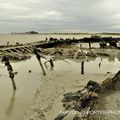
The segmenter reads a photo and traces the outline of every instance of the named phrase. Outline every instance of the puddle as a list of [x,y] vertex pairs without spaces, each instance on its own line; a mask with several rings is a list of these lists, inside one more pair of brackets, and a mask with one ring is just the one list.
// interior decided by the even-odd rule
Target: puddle
[[[38,86],[43,82],[41,82],[43,75],[42,77],[42,72],[38,62],[34,56],[30,59],[25,61],[19,62],[11,62],[11,64],[13,67],[14,71],[17,71],[18,73],[15,77],[16,84],[17,88],[17,92],[13,92],[12,88],[11,81],[8,77],[7,67],[4,67],[4,64],[0,63],[0,99],[1,97],[0,104],[0,120],[22,120],[23,117],[26,110],[29,108],[34,97],[35,92]],[[111,61],[107,58],[102,58],[102,59],[98,57],[95,60],[89,61],[84,62],[84,73],[87,74],[93,74],[95,73],[102,74],[100,73],[105,74],[106,72],[110,72],[115,73],[119,70],[120,63],[116,57],[114,60],[114,62]],[[73,72],[77,72],[81,74],[81,61],[79,60],[74,61],[69,59],[64,59],[66,60],[59,60],[54,62],[55,67],[54,67],[53,71],[56,72],[66,72],[68,71]],[[47,72],[51,72],[51,70],[49,68],[49,64],[46,65],[48,65],[48,68]],[[31,70],[31,73],[29,73],[29,70]]]
[[[119,60],[116,58],[115,57],[114,61],[110,61],[109,58],[100,58],[98,57],[94,60],[84,62],[84,73],[86,74],[90,73],[95,74],[93,73],[97,74],[95,73],[102,74],[100,73],[104,74],[108,72],[114,73],[118,72],[120,64]],[[72,61],[74,60],[65,59],[64,61],[62,60],[56,61],[54,70],[57,71],[66,71],[77,72],[81,73],[81,62],[80,60]]]

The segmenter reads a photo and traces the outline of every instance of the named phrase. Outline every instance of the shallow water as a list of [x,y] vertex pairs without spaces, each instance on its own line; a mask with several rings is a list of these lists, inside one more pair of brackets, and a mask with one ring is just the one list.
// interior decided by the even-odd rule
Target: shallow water
[[[108,72],[111,73],[115,73],[119,71],[120,61],[116,58],[115,57],[114,61],[110,61],[109,58],[98,58],[100,57],[96,58],[95,60],[92,60],[84,62],[84,74],[90,74],[88,73],[92,74],[96,73],[100,74],[104,74]],[[55,66],[57,66],[53,69],[56,71],[70,71],[77,72],[81,73],[81,61],[79,60],[72,61],[74,60],[65,59],[64,61],[62,60],[56,61]]]
[[8,41],[10,45],[11,43],[13,45],[17,43],[15,42],[23,43],[27,43],[41,41],[45,40],[46,36],[48,39],[51,37],[60,39],[58,38],[73,38],[73,37],[78,39],[81,38],[86,37],[90,37],[90,35],[51,35],[53,34],[49,35],[51,34],[47,35],[24,35],[20,34],[22,35],[16,34],[11,35],[9,34],[4,34],[2,35],[1,33],[0,38],[0,45],[6,45]]
[[[4,67],[4,64],[0,64],[1,69],[0,70],[0,75],[1,73],[0,80],[0,120],[22,120],[22,116],[23,117],[25,112],[29,107],[33,99],[34,95],[35,92],[38,86],[38,85],[42,84],[40,82],[42,75],[40,71],[40,67],[38,63],[35,59],[36,58],[32,58],[32,59],[25,61],[21,62],[11,63],[15,72],[16,70],[18,73],[19,74],[15,76],[15,80],[17,88],[16,93],[13,92],[12,87],[11,81],[8,77],[8,73],[6,69],[8,68]],[[33,70],[31,74],[27,72],[30,70]]]
[[[16,44],[16,42],[22,43],[26,43],[40,41],[45,40],[46,36],[48,38],[52,37],[55,38],[59,38],[57,39],[62,38],[73,38],[73,37],[78,39],[86,37],[90,37],[91,35],[84,34],[76,35],[71,35],[73,34],[69,35],[63,35],[49,34],[44,35],[46,34],[32,35],[17,34],[0,34],[0,45],[6,45],[8,41],[9,43],[10,44],[14,44],[12,45]],[[105,36],[110,37],[108,36],[116,37],[120,37],[120,35],[102,35],[103,37],[107,37]]]
[[[25,112],[29,107],[34,97],[33,97],[37,88],[41,84],[41,79],[43,79],[43,77],[41,69],[38,62],[34,56],[30,59],[25,61],[19,62],[11,62],[11,64],[13,67],[14,71],[17,71],[18,73],[15,77],[15,79],[17,87],[16,94],[12,89],[11,81],[8,77],[8,73],[6,68],[3,63],[0,63],[0,107],[0,120],[22,120],[23,117]],[[96,73],[101,74],[106,74],[106,72],[110,72],[115,73],[119,70],[120,63],[116,57],[113,63],[112,61],[111,61],[107,58],[96,58],[95,60],[87,61],[84,64],[84,73],[87,74],[92,74]],[[74,61],[69,59],[64,59],[66,60],[58,60],[54,62],[55,67],[54,68],[52,72],[49,67],[50,67],[48,63],[47,65],[47,73],[56,72],[66,72],[70,71],[73,72],[77,72],[81,74],[81,61],[79,60]],[[32,72],[30,73],[27,71],[31,70]],[[43,63],[46,60],[42,60]],[[98,64],[101,63],[101,65]]]

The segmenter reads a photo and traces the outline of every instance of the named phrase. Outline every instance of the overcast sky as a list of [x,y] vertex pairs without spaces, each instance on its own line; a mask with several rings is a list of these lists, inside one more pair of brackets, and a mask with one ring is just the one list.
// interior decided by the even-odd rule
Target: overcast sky
[[33,30],[40,32],[120,32],[120,0],[0,0],[0,33],[19,32],[23,32]]

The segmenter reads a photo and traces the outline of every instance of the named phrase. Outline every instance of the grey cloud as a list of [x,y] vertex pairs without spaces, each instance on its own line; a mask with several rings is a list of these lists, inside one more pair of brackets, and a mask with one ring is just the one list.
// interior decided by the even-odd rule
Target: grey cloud
[[0,32],[3,32],[2,26],[4,28],[5,28],[4,32],[20,31],[30,30],[32,29],[37,30],[41,32],[49,32],[66,31],[70,32],[74,31],[89,32],[119,32],[120,28],[119,24],[120,22],[120,9],[119,7],[120,1],[118,0],[74,0],[76,1],[70,0],[20,0],[0,0],[0,25],[1,27]]

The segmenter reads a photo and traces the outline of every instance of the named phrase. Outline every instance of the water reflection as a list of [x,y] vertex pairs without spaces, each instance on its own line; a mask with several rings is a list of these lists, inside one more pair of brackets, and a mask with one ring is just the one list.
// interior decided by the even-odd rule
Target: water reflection
[[115,62],[115,57],[113,56],[109,57],[108,56],[108,61],[111,62]]
[[16,91],[13,91],[12,96],[9,103],[7,108],[5,112],[6,115],[8,116],[12,114],[12,111],[15,105],[15,99]]
[[[117,56],[108,57],[104,57],[100,56],[102,57],[87,57],[87,59],[82,59],[84,58],[80,59],[70,59],[71,62],[70,63],[71,69],[79,71],[81,71],[79,72],[83,75],[87,73],[104,73],[111,72],[115,73],[118,69],[119,70],[120,61],[119,60],[117,57]],[[79,68],[78,70],[78,63],[80,67]]]
[[52,72],[54,70],[54,66],[51,66],[45,63],[44,63],[46,70],[50,69]]
[[50,67],[50,70],[53,71],[54,69],[54,67]]
[[101,61],[99,64],[99,68],[101,68]]
[[63,60],[64,62],[70,65],[71,63],[67,61],[64,59]]

